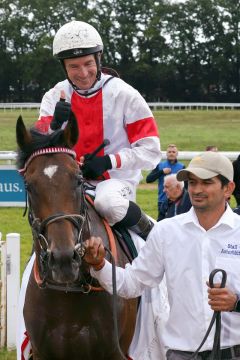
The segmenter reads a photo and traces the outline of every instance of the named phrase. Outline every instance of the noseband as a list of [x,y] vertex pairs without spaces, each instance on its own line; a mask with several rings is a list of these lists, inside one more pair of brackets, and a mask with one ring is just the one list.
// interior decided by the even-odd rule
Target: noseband
[[[79,268],[79,279],[72,284],[67,285],[63,285],[48,281],[47,277],[49,270],[50,244],[46,237],[46,231],[49,225],[60,220],[66,220],[71,222],[77,230],[77,238],[74,249],[74,255],[80,267],[82,259],[85,253],[85,249],[83,235],[84,233],[86,238],[90,236],[90,226],[87,211],[87,206],[84,192],[85,186],[84,180],[81,174],[79,174],[80,184],[80,193],[82,200],[81,205],[80,214],[69,214],[61,213],[53,214],[41,221],[41,220],[35,216],[29,200],[29,222],[32,229],[35,250],[38,246],[40,250],[40,254],[38,254],[39,269],[35,259],[35,272],[39,272],[35,277],[39,287],[46,288],[68,292],[78,292],[87,293],[91,291],[92,287]],[[55,148],[48,148],[39,150],[33,153],[27,161],[23,169],[19,170],[20,174],[24,176],[28,166],[33,159],[38,156],[56,153],[64,153],[76,158],[75,152],[67,148],[62,147],[58,148],[54,147]],[[26,181],[25,180],[26,190],[26,194],[28,194]],[[26,205],[27,203],[27,197],[26,199]]]
[[49,244],[45,236],[43,235],[48,226],[56,221],[63,220],[68,220],[77,228],[78,232],[78,236],[77,241],[75,246],[75,250],[79,253],[80,257],[84,257],[84,251],[82,241],[82,234],[83,226],[85,222],[86,218],[87,217],[79,214],[70,214],[70,215],[62,213],[60,213],[48,217],[41,222],[40,222],[38,218],[34,218],[33,222],[32,223],[32,227],[35,235],[39,242],[40,249],[49,252]]

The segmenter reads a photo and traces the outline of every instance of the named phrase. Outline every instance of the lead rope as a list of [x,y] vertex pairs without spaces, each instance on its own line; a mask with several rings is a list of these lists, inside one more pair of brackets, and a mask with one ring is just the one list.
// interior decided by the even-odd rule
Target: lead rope
[[110,250],[105,247],[105,251],[109,253],[110,258],[112,265],[112,276],[113,296],[113,313],[114,331],[115,339],[118,351],[123,360],[128,360],[124,354],[123,353],[120,346],[119,339],[118,329],[117,312],[117,298],[116,281],[116,265],[115,260]]
[[[213,344],[213,348],[211,353],[210,360],[214,360],[222,358],[221,357],[221,352],[220,354],[221,348],[220,344],[221,330],[221,312],[219,311],[214,311],[212,318],[206,333],[201,343],[197,349],[191,356],[189,359],[197,359],[197,358],[199,351],[202,347],[206,341],[213,326],[216,320],[216,325]],[[219,272],[223,273],[222,274],[222,280],[220,286],[220,288],[224,288],[226,284],[227,276],[227,274],[225,270],[219,269],[215,269],[210,273],[209,280],[209,284],[212,289],[214,286],[214,284],[213,280],[215,275]]]

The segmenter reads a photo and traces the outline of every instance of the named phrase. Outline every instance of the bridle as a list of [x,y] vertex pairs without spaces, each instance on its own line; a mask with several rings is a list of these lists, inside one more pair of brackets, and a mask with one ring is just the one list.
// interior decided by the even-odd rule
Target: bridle
[[38,218],[33,217],[32,228],[33,238],[35,250],[37,247],[40,249],[38,261],[39,263],[39,275],[37,283],[38,283],[39,287],[65,291],[70,292],[80,292],[87,293],[91,290],[90,285],[86,280],[85,277],[81,271],[79,273],[81,280],[80,279],[73,285],[62,285],[56,284],[47,280],[47,277],[49,269],[48,265],[51,252],[50,253],[49,243],[45,235],[47,227],[51,224],[60,220],[66,220],[71,222],[76,228],[78,233],[77,238],[74,249],[74,256],[80,267],[80,264],[85,252],[85,249],[83,241],[83,229],[84,225],[89,223],[86,220],[87,216],[75,214],[68,214],[60,213],[48,217],[41,222]]
[[25,178],[25,174],[31,161],[38,156],[56,153],[64,153],[73,156],[74,160],[77,157],[74,151],[70,149],[62,147],[51,147],[38,150],[32,154],[26,162],[23,169],[18,170],[24,177],[26,192],[26,207],[28,201],[28,218],[32,230],[34,246],[35,249],[39,249],[39,254],[37,254],[37,260],[35,266],[35,272],[39,273],[34,275],[37,280],[38,286],[43,289],[46,288],[68,292],[74,292],[89,293],[92,289],[92,285],[93,279],[89,273],[85,274],[79,268],[79,280],[71,284],[65,285],[61,285],[48,280],[47,277],[49,270],[50,244],[45,234],[49,225],[60,220],[65,220],[71,222],[74,226],[77,232],[77,235],[74,250],[74,256],[80,267],[81,262],[85,252],[84,242],[90,235],[90,224],[87,209],[87,202],[85,198],[85,190],[86,184],[80,172],[79,173],[79,190],[82,201],[81,202],[80,214],[71,214],[59,213],[51,215],[41,221],[40,219],[35,216],[28,193],[28,185]]
[[70,215],[62,213],[59,213],[48,217],[41,222],[40,222],[38,218],[33,218],[32,227],[32,228],[37,239],[40,247],[42,251],[49,251],[49,244],[46,238],[43,234],[44,234],[47,227],[49,225],[56,221],[63,220],[63,219],[68,220],[73,223],[73,225],[77,228],[78,232],[78,237],[76,242],[75,249],[79,254],[81,257],[85,254],[82,248],[82,231],[86,218],[85,216],[78,214],[70,214]]

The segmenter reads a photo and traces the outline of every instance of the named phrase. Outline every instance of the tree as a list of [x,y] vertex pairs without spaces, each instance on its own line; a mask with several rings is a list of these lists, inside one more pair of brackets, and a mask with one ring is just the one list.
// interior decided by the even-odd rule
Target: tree
[[137,88],[148,100],[193,101],[239,101],[240,81],[240,0],[188,0],[184,3],[175,3],[168,0],[73,0],[68,3],[62,0],[49,0],[46,4],[45,0],[2,0],[0,6],[0,101],[40,101],[44,92],[65,77],[62,67],[52,56],[52,41],[57,30],[65,23],[74,19],[86,21],[95,26],[101,35],[104,43],[103,64],[114,68],[119,72],[122,78]]

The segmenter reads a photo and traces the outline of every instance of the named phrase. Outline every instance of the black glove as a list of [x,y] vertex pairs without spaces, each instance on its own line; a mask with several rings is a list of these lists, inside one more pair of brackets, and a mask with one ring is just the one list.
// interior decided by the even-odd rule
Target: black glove
[[51,120],[50,127],[53,131],[54,130],[60,129],[63,123],[69,120],[70,113],[71,109],[71,104],[65,101],[66,100],[61,98],[60,101],[57,102],[56,105],[52,121]]
[[84,164],[81,169],[84,177],[90,179],[96,179],[101,175],[107,170],[112,168],[112,164],[109,155],[102,156],[98,157],[94,156],[93,158],[88,160],[88,159],[91,155],[92,154],[87,154],[83,157],[85,158],[84,163]]

